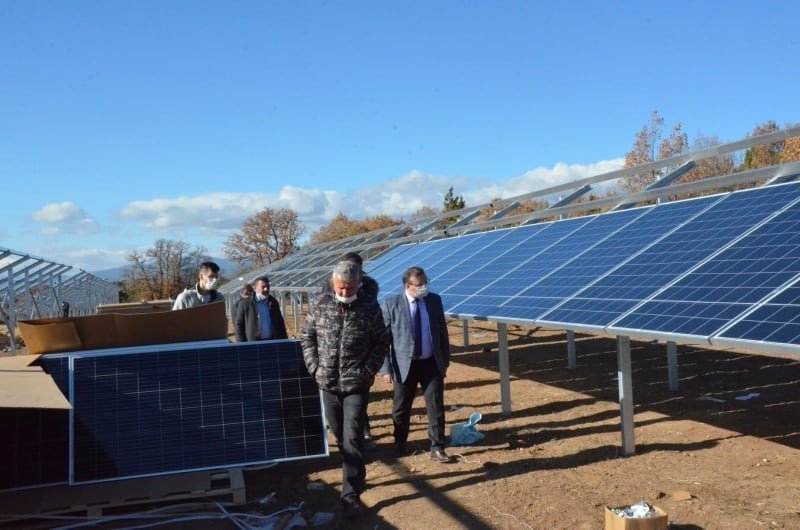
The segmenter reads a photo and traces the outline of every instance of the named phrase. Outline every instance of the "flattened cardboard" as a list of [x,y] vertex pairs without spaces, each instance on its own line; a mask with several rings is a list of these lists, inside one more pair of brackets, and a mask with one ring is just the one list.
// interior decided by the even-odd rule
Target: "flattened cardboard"
[[605,513],[605,530],[668,530],[669,523],[667,514],[661,509],[655,506],[652,507],[659,515],[655,517],[645,518],[624,518],[614,513],[611,509],[618,508],[625,508],[628,506],[616,507],[612,507],[606,506],[604,511]]
[[82,343],[75,324],[69,319],[39,319],[41,320],[18,321],[17,326],[24,340],[29,353],[34,354],[69,351],[82,349]]
[[5,408],[63,409],[68,411],[71,407],[68,401],[58,388],[52,378],[39,367],[29,365],[39,357],[37,356],[0,357],[0,407]]
[[155,300],[148,301],[128,303],[106,304],[102,304],[97,307],[97,314],[133,314],[148,313],[171,310],[174,300]]
[[227,319],[224,303],[218,302],[182,310],[154,312],[141,314],[111,314],[53,319],[19,321],[18,325],[29,352],[35,354],[66,352],[132,346],[175,343],[206,340],[223,339],[227,337]]
[[217,302],[181,310],[139,314],[118,314],[114,315],[118,336],[118,346],[134,346],[220,339],[227,338],[228,325],[224,302]]

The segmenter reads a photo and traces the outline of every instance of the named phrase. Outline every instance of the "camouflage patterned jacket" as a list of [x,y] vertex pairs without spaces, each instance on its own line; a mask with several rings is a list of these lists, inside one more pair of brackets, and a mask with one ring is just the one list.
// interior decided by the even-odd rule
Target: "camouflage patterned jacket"
[[359,293],[356,301],[351,304],[341,304],[329,293],[323,293],[313,301],[306,317],[301,339],[305,364],[310,374],[314,376],[319,386],[326,390],[339,393],[347,393],[368,390],[388,353],[389,347],[389,336],[379,307],[370,296]]

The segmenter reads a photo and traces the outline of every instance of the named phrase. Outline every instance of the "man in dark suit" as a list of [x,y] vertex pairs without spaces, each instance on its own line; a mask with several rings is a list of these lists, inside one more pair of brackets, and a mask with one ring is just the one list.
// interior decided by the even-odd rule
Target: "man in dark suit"
[[268,277],[259,277],[253,284],[253,295],[249,298],[241,300],[238,305],[234,325],[237,342],[246,342],[264,340],[287,339],[287,333],[284,320],[277,300],[269,294],[270,286]]
[[445,451],[445,418],[443,394],[446,371],[449,364],[449,337],[441,297],[428,291],[427,280],[424,270],[418,267],[411,267],[403,273],[404,292],[383,301],[382,308],[383,316],[391,337],[391,352],[380,372],[384,381],[393,385],[394,395],[392,412],[396,454],[402,456],[408,454],[407,442],[412,404],[418,385],[422,387],[428,415],[428,432],[431,443],[430,459],[439,462],[451,462]]

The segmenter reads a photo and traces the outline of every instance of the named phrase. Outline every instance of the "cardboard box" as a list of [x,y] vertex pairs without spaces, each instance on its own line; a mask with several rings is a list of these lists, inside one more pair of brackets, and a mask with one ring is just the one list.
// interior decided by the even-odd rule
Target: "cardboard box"
[[18,321],[18,326],[30,354],[53,353],[121,347],[225,339],[228,325],[224,302],[218,302],[178,311],[166,311],[137,314],[108,314],[78,317]]
[[154,300],[152,301],[147,301],[128,303],[102,304],[97,306],[97,314],[101,315],[108,314],[134,314],[158,312],[171,310],[174,302],[173,300]]
[[66,483],[68,479],[69,416],[70,404],[51,376],[44,372],[42,368],[33,364],[40,356],[25,355],[0,357],[0,445],[0,490],[25,488],[43,484]]
[[614,508],[627,508],[627,506],[613,507],[605,506],[605,530],[668,530],[668,516],[663,510],[653,505],[654,510],[658,513],[658,516],[646,518],[625,518],[618,515],[611,510]]

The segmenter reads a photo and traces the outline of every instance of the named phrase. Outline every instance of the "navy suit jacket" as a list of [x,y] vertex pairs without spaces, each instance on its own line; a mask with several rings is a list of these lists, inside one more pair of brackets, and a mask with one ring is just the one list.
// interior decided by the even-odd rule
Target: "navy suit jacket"
[[[411,365],[414,348],[414,340],[412,331],[409,304],[405,292],[385,299],[381,305],[384,319],[391,338],[391,348],[380,374],[392,374],[395,379],[401,382],[406,380]],[[446,320],[441,299],[437,294],[429,293],[424,299],[429,319],[433,355],[440,372],[444,377],[449,364],[450,347]]]

